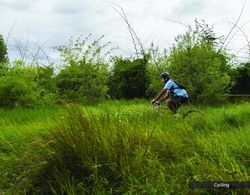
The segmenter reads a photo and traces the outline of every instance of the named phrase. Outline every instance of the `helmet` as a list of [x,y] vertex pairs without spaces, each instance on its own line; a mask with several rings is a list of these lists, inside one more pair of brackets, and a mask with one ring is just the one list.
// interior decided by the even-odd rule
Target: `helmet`
[[160,78],[165,78],[163,79],[168,78],[169,78],[169,73],[167,72],[163,72],[160,74]]

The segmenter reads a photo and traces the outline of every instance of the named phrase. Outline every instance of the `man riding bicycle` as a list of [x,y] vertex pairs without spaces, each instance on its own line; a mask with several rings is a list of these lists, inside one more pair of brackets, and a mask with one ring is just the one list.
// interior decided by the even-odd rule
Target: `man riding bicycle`
[[[184,103],[188,101],[188,96],[187,92],[184,87],[180,85],[175,81],[170,79],[169,74],[166,72],[164,72],[160,74],[161,81],[165,83],[165,85],[161,91],[159,93],[151,102],[153,104],[158,104],[163,101],[165,101],[165,105],[175,114],[178,108]],[[166,93],[163,97],[163,95],[166,91]]]

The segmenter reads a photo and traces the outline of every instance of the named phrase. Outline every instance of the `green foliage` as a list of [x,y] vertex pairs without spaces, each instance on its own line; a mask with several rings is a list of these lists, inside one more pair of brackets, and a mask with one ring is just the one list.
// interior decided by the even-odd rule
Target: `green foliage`
[[190,29],[190,31],[183,35],[176,38],[176,42],[172,48],[170,53],[169,60],[169,71],[173,78],[185,85],[187,89],[190,96],[191,101],[203,103],[216,103],[222,101],[224,96],[227,92],[230,84],[230,78],[228,74],[228,70],[230,69],[229,59],[225,52],[217,51],[214,43],[209,40],[204,39],[204,37],[199,33],[199,29],[194,30]]
[[233,70],[234,75],[233,75],[235,80],[234,81],[235,84],[234,85],[231,90],[233,94],[250,94],[250,63],[248,62],[249,63],[244,63],[239,66]]
[[0,77],[4,76],[6,73],[8,69],[8,57],[7,48],[2,35],[0,35]]
[[35,78],[34,80],[36,83],[40,91],[40,95],[39,98],[42,103],[43,104],[47,104],[47,105],[56,103],[55,102],[57,98],[58,100],[58,89],[57,89],[55,77],[54,72],[54,68],[51,66],[46,66],[40,67],[42,66],[38,66],[34,67],[35,74]]
[[46,90],[50,92],[55,92],[56,90],[55,80],[54,75],[54,68],[51,66],[37,66],[39,67],[35,67],[36,74],[36,78],[35,80],[38,85],[38,86],[42,87]]
[[69,42],[64,45],[57,47],[57,49],[59,52],[64,66],[72,65],[76,65],[88,63],[93,64],[101,64],[105,62],[105,58],[109,55],[112,50],[113,49],[105,49],[109,46],[110,42],[103,44],[102,43],[103,36],[93,41],[89,40],[91,39],[91,34],[89,34],[89,35],[85,37],[81,36],[76,39],[75,40],[72,36],[68,41]]
[[148,64],[147,67],[147,72],[149,79],[149,84],[147,90],[147,96],[150,97],[155,96],[163,87],[162,81],[161,83],[160,80],[160,73],[165,72],[168,68],[168,57],[166,53],[166,50],[164,50],[164,53],[160,53],[158,47],[154,48],[153,44],[152,43],[151,47],[148,52],[150,57],[149,59],[150,59]]
[[9,69],[8,63],[0,63],[0,77],[5,76],[7,73]]
[[[0,109],[1,124],[0,129],[0,193],[7,194],[38,194],[114,194],[176,194],[180,193],[185,194],[201,193],[212,194],[220,193],[215,189],[198,189],[194,191],[188,188],[188,181],[248,181],[250,172],[249,159],[249,120],[250,112],[249,103],[234,105],[227,105],[216,108],[208,107],[201,110],[203,115],[195,113],[184,119],[180,118],[178,120],[165,110],[157,113],[153,107],[148,106],[148,101],[130,101],[108,102],[92,107],[71,107],[66,113],[64,109],[46,108],[40,109],[7,111]],[[229,188],[227,193],[248,194],[248,189],[235,189]],[[56,117],[56,121],[51,120]]]
[[146,96],[146,91],[148,87],[149,81],[148,75],[147,72],[147,58],[146,55],[143,59],[137,58],[139,59],[133,59],[117,57],[113,58],[114,64],[112,68],[111,75],[109,81],[109,89],[110,87],[109,94],[110,96],[116,98],[124,98],[128,99],[133,98],[141,98]]
[[56,79],[57,85],[59,92],[59,99],[67,101],[78,102],[83,102],[85,103],[90,102],[94,102],[102,100],[106,96],[107,88],[107,84],[106,86],[108,75],[106,66],[101,64],[95,65],[88,63],[84,63],[86,64],[72,65],[66,67],[58,74]]
[[33,70],[29,68],[22,68],[17,62],[7,73],[5,76],[0,79],[0,105],[4,107],[28,106],[32,106],[38,103],[39,90],[38,92],[37,87],[37,86],[35,82],[34,81],[34,77]]
[[[8,58],[7,47],[5,43],[2,35],[0,35],[0,64],[5,63],[9,62],[8,61]],[[1,69],[1,65],[0,67]]]
[[59,93],[59,99],[63,101],[84,102],[94,102],[98,101],[102,99],[106,96],[108,75],[107,64],[105,61],[105,56],[110,52],[108,51],[102,55],[103,51],[109,43],[101,45],[101,41],[102,37],[96,40],[89,44],[86,42],[90,39],[90,35],[84,39],[80,38],[76,39],[77,40],[70,39],[69,43],[64,46],[58,47],[63,63],[63,68],[57,76],[56,80]]
[[[46,75],[46,78],[41,74],[41,71],[47,68],[38,68],[32,65],[28,66],[24,66],[22,61],[15,61],[14,65],[10,68],[6,72],[4,76],[0,77],[0,106],[10,108],[22,106],[25,107],[32,107],[44,104],[49,104],[53,103],[53,100],[55,95],[47,89],[44,85],[48,80],[49,75]],[[42,83],[41,81],[45,79],[47,80]]]

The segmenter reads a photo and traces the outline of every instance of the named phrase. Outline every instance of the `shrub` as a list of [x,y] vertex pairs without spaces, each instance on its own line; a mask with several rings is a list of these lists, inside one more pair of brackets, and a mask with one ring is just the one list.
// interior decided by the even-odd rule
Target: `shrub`
[[138,58],[139,59],[132,59],[126,58],[124,59],[120,57],[115,57],[117,58],[113,58],[114,64],[109,81],[109,94],[111,97],[120,98],[124,98],[128,99],[133,98],[141,98],[146,96],[146,91],[148,87],[149,81],[149,79],[147,73],[147,61],[146,57],[142,59]]
[[3,38],[1,34],[0,36],[0,77],[5,75],[8,69],[8,57],[7,48]]
[[36,83],[34,81],[34,76],[31,71],[27,69],[23,69],[17,65],[15,66],[9,70],[5,76],[0,78],[0,106],[6,107],[27,106],[29,107],[34,105],[37,104],[39,94]]
[[234,79],[235,79],[234,83],[235,83],[232,88],[232,93],[237,94],[250,94],[250,62],[246,63],[244,63],[242,64],[233,71],[234,75]]
[[159,48],[154,48],[153,43],[152,45],[148,52],[150,57],[149,62],[147,66],[147,72],[149,79],[149,84],[147,90],[147,96],[151,97],[156,95],[159,91],[159,90],[163,88],[163,85],[161,81],[160,83],[160,73],[165,72],[168,68],[168,61],[167,63],[168,57],[166,53],[166,50],[164,50],[164,53],[160,53],[158,49]]
[[[49,104],[53,103],[55,96],[49,88],[50,87],[44,84],[50,81],[48,79],[50,76],[46,73],[42,77],[41,70],[44,69],[44,70],[47,68],[39,68],[35,66],[30,65],[25,67],[22,61],[15,61],[13,66],[6,71],[4,76],[0,77],[0,106],[10,108],[22,106],[27,107],[32,107],[44,104]],[[46,76],[48,78],[42,78]]]
[[7,47],[5,43],[2,35],[0,35],[0,64],[3,63],[7,63],[8,61],[8,56]]
[[59,92],[59,99],[67,101],[80,102],[95,102],[103,99],[106,95],[107,88],[106,84],[107,80],[107,76],[106,67],[96,66],[90,63],[86,63],[82,64],[72,65],[66,67],[58,74],[56,79],[57,85]]
[[[176,38],[176,42],[172,48],[170,53],[169,60],[169,70],[172,77],[176,79],[181,83],[185,84],[186,87],[190,96],[190,99],[195,102],[206,103],[215,103],[223,100],[224,96],[228,91],[230,83],[230,78],[228,74],[228,70],[230,66],[229,59],[225,52],[217,50],[215,43],[208,39],[208,35],[200,34],[200,31],[205,29],[200,29],[201,27],[197,26],[195,30],[190,29],[187,33]],[[212,32],[210,32],[210,37],[214,36]]]
[[63,67],[61,71],[57,76],[56,81],[59,92],[59,99],[63,101],[92,102],[102,100],[106,96],[108,76],[108,66],[105,60],[105,56],[110,52],[103,53],[103,51],[109,43],[105,44],[101,44],[101,40],[103,36],[96,40],[91,43],[86,43],[90,40],[90,35],[85,38],[81,37],[75,40],[71,38],[65,46],[57,47],[63,62]]

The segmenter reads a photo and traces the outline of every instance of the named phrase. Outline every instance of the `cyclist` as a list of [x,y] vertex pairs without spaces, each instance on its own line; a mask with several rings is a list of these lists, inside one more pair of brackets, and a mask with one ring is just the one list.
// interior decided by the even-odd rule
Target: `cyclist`
[[[169,74],[166,72],[164,72],[160,74],[161,83],[162,82],[166,83],[165,84],[163,88],[158,94],[151,102],[153,104],[158,104],[163,101],[165,101],[165,105],[175,114],[179,107],[184,103],[188,101],[188,96],[187,91],[186,91],[184,86],[181,85],[177,82],[171,79],[170,78]],[[166,95],[165,93],[166,91]]]

